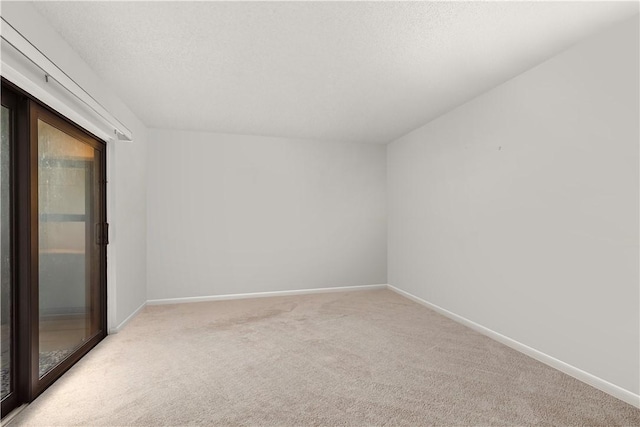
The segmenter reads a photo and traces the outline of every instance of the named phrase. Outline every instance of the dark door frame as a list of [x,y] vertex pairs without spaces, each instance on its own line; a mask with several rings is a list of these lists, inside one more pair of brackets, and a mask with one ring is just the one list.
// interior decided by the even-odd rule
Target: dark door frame
[[[106,143],[40,102],[3,78],[2,83],[2,104],[7,99],[15,109],[13,128],[15,132],[14,145],[12,152],[12,238],[12,266],[14,291],[13,318],[14,334],[12,349],[17,357],[12,357],[12,376],[13,393],[2,401],[2,417],[21,404],[31,402],[107,335],[106,242]],[[100,224],[96,229],[100,264],[91,285],[98,287],[94,293],[99,296],[98,313],[91,313],[99,322],[98,332],[88,339],[68,357],[39,379],[39,328],[38,289],[39,283],[38,216],[38,153],[37,122],[38,118],[94,148],[96,155],[96,169],[100,190],[100,198],[97,202],[96,221]]]

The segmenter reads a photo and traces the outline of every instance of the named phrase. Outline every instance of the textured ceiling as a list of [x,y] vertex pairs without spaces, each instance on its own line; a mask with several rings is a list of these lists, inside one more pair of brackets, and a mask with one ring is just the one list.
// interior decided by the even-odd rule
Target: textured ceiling
[[147,126],[340,141],[386,143],[520,73],[606,26],[638,13],[638,3],[588,2],[245,2],[35,2],[36,8],[84,59],[118,94]]

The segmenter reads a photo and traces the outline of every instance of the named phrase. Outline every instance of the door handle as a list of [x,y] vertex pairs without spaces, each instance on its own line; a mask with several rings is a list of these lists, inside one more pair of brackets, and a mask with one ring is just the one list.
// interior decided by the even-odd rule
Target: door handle
[[109,245],[109,224],[105,222],[106,223],[95,223],[95,239],[97,245]]

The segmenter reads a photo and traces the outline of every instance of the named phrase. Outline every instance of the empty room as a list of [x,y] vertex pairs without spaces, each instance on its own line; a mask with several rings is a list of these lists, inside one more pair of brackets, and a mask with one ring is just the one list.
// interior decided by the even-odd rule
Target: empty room
[[2,105],[0,129],[1,415],[4,426],[640,426],[640,3],[636,1],[378,1],[327,1],[4,1],[0,2]]

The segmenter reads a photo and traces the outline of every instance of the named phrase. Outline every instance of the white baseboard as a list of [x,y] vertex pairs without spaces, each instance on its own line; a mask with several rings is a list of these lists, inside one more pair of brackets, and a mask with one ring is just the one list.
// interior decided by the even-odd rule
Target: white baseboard
[[636,407],[640,408],[640,396],[605,380],[555,358],[547,354],[519,342],[483,326],[447,310],[391,285],[387,285],[389,289],[403,296],[429,308],[453,320],[520,352],[579,380]]
[[146,304],[153,305],[173,304],[212,301],[270,297],[309,294],[355,291],[381,289],[387,289],[387,284],[377,284],[375,285],[366,285],[341,287],[321,288],[294,290],[263,292],[235,294],[216,295],[192,297],[157,299],[148,300]]
[[116,334],[124,328],[124,326],[132,320],[147,304],[147,302],[144,302],[132,313],[123,321],[117,326],[115,328],[111,328],[108,330],[108,334]]

